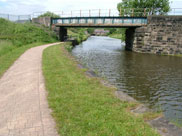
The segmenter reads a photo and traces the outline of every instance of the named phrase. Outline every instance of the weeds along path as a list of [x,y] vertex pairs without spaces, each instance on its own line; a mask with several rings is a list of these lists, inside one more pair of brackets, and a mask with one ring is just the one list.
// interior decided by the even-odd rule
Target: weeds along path
[[48,106],[46,98],[46,93],[44,85],[44,81],[42,73],[42,53],[44,49],[50,46],[55,45],[60,43],[53,43],[55,44],[50,44],[33,48],[30,49],[23,54],[9,69],[0,79],[0,136],[56,136],[58,135],[55,128],[55,124],[53,118],[52,120],[51,111]]

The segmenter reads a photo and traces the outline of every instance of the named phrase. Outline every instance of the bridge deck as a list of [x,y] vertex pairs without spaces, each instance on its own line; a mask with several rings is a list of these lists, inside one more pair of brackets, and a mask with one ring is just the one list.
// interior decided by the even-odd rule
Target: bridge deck
[[147,18],[145,17],[69,17],[67,18],[53,18],[52,20],[52,24],[58,27],[138,27],[147,25]]

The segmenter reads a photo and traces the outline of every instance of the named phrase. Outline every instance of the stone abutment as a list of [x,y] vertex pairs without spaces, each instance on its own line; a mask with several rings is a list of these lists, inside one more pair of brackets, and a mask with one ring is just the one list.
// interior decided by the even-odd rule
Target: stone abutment
[[[145,53],[161,54],[168,55],[172,54],[176,55],[178,54],[182,54],[182,16],[149,16],[148,18],[148,22],[147,26],[142,27],[138,28],[135,29],[134,39],[133,46],[132,50],[136,52]],[[133,37],[133,33],[129,36]]]

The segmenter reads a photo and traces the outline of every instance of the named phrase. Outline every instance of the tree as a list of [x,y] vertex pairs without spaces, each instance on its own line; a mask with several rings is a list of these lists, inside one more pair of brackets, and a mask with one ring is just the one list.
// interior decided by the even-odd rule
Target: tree
[[122,2],[118,3],[117,7],[120,12],[120,15],[126,16],[130,16],[132,15],[136,16],[147,15],[154,15],[158,14],[159,15],[163,15],[167,14],[170,10],[170,4],[169,0],[122,0]]
[[93,34],[93,33],[95,29],[93,28],[88,28],[87,31],[89,34]]
[[46,17],[59,18],[60,16],[56,14],[49,11],[47,11],[47,12],[39,16],[38,17],[38,18],[42,17]]

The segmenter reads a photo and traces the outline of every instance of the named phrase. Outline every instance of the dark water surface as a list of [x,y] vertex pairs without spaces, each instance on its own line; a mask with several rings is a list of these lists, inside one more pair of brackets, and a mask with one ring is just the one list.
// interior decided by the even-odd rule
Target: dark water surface
[[109,80],[111,84],[115,85],[118,89],[124,92],[150,107],[150,108],[159,109],[163,111],[167,119],[181,123],[182,123],[182,57],[162,56],[143,54],[136,53],[132,52],[127,52],[124,50],[124,46],[121,42],[121,40],[119,40],[107,37],[90,37],[89,39],[73,49],[72,54],[84,65],[90,69],[97,72],[99,76],[104,77]]

